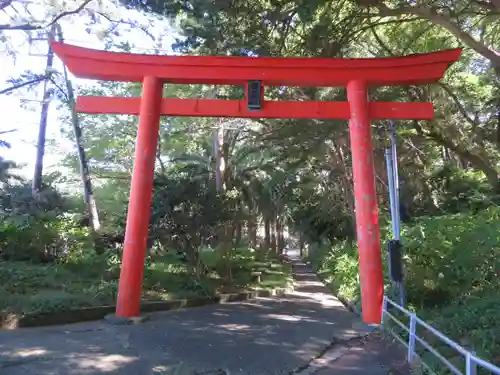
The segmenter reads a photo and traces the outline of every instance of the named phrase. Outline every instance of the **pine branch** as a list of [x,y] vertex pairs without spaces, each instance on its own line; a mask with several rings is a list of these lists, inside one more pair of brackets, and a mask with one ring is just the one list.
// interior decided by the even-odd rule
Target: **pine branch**
[[13,0],[0,0],[0,10],[2,10],[6,8],[12,4]]
[[458,38],[463,43],[490,61],[496,66],[500,66],[500,54],[492,50],[482,43],[473,38],[471,35],[464,31],[449,18],[442,14],[438,13],[431,8],[422,5],[410,6],[403,6],[396,8],[392,8],[382,3],[378,3],[375,7],[378,11],[380,16],[386,17],[408,15],[412,15],[419,16],[430,21],[435,24],[444,28]]
[[16,84],[5,89],[0,90],[0,95],[6,94],[10,93],[10,92],[21,88],[27,86],[38,83],[50,78],[51,74],[48,74],[44,75],[38,76],[32,79],[22,83]]
[[459,111],[462,115],[465,120],[474,128],[478,125],[476,119],[470,117],[467,110],[458,97],[453,91],[451,87],[446,84],[442,82],[437,83],[448,95],[452,100]]
[[15,132],[19,129],[9,129],[11,130],[0,131],[0,135],[8,134],[9,133]]
[[[76,9],[62,12],[57,15],[48,23],[44,25],[40,25],[29,23],[18,25],[4,24],[0,24],[0,30],[8,31],[19,30],[29,31],[30,30],[37,30],[44,29],[51,26],[57,22],[61,19],[68,16],[80,13],[85,7],[94,0],[84,0]],[[0,10],[10,5],[13,0],[0,0]]]

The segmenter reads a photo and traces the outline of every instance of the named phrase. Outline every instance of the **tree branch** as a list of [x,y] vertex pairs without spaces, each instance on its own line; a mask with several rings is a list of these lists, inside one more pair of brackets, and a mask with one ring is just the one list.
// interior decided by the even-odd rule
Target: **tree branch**
[[[433,9],[423,6],[404,6],[396,8],[391,8],[381,2],[375,6],[379,12],[379,16],[384,16],[388,17],[392,16],[411,15],[419,16],[428,20],[435,24],[444,28],[455,36],[466,45],[487,59],[491,61],[494,66],[500,66],[500,54],[492,50],[485,45],[475,39],[469,34],[461,29],[447,17],[434,11]],[[500,2],[500,0],[496,0],[495,1]]]
[[0,135],[8,134],[9,133],[15,132],[19,129],[9,129],[11,130],[1,131],[0,130]]
[[461,103],[459,98],[447,84],[440,82],[438,82],[438,84],[449,96],[452,100],[459,111],[465,119],[474,129],[477,125],[475,119],[470,117],[466,109],[462,103]]
[[[490,0],[491,2],[491,4],[494,8],[500,12],[500,0]],[[480,4],[484,4],[485,6],[490,5],[490,4],[480,2],[482,3]]]
[[424,130],[417,120],[413,120],[412,123],[415,130],[422,136],[432,139],[439,144],[451,150],[461,157],[471,162],[473,166],[485,174],[490,184],[494,187],[496,187],[498,183],[498,174],[494,166],[489,161],[484,159],[480,156],[470,151],[459,143],[456,143],[449,138],[441,134],[437,131],[433,129]]
[[53,78],[54,77],[49,77],[49,78],[52,83],[59,91],[64,96],[66,100],[69,100],[68,94],[66,92]]
[[2,10],[6,8],[12,4],[13,0],[0,0],[0,10]]
[[[20,25],[0,24],[0,30],[4,30],[8,31],[15,30],[38,30],[46,28],[51,26],[63,18],[72,15],[77,14],[82,11],[85,7],[94,0],[84,0],[76,9],[68,11],[61,12],[56,16],[48,23],[44,25],[40,25],[32,24],[28,23]],[[7,6],[11,4],[13,0],[0,0],[0,10]]]
[[371,31],[374,37],[378,43],[389,55],[390,56],[395,56],[395,55],[389,47],[385,44],[377,33],[374,26],[373,28],[372,26]]
[[153,40],[155,39],[154,35],[149,31],[147,27],[139,24],[132,21],[126,20],[116,20],[105,14],[101,12],[96,11],[95,13],[104,18],[109,22],[111,23],[115,23],[117,25],[121,24],[126,25],[133,27],[138,28],[142,31],[149,37]]
[[0,90],[0,95],[6,94],[10,92],[21,88],[27,86],[37,83],[38,83],[49,78],[50,78],[51,73],[36,77],[28,81],[17,84],[14,85],[5,89]]

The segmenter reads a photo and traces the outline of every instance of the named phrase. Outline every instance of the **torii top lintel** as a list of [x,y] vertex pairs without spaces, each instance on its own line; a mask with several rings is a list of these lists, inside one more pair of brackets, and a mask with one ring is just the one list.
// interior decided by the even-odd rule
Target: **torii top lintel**
[[257,57],[207,56],[162,56],[101,51],[55,42],[51,44],[54,52],[68,67],[75,76],[82,78],[131,82],[141,82],[145,76],[155,76],[167,82],[179,84],[217,84],[242,85],[251,80],[258,80],[269,86],[311,86],[322,87],[345,86],[353,79],[363,80],[371,86],[403,86],[433,83],[440,80],[448,67],[458,60],[461,54],[461,49],[455,49],[429,53],[387,58],[279,58]]

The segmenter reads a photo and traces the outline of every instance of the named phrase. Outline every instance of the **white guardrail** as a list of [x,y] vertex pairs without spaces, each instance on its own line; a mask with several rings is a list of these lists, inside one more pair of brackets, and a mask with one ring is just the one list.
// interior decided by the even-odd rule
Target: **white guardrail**
[[[461,346],[416,316],[416,314],[409,311],[388,298],[384,296],[383,311],[383,325],[395,338],[408,348],[407,358],[409,363],[413,363],[417,355],[416,350],[416,344],[419,343],[428,351],[434,355],[451,373],[458,375],[476,375],[480,367],[495,375],[500,375],[500,368],[488,362],[476,357],[474,353]],[[420,325],[450,347],[463,356],[465,364],[465,373],[460,370],[422,338],[417,335],[417,329]],[[394,330],[387,326],[388,319],[396,324],[401,328],[408,333],[408,341],[399,336]],[[409,326],[406,325],[387,310],[390,305],[409,318]],[[436,375],[432,368],[422,360],[420,362],[424,370],[431,374]]]

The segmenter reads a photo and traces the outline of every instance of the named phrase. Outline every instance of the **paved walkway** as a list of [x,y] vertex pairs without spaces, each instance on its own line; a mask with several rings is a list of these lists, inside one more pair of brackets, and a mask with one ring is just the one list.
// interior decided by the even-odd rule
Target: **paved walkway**
[[376,350],[367,350],[361,340],[370,330],[343,306],[318,280],[308,267],[297,259],[293,259],[296,284],[296,291],[282,298],[261,298],[248,302],[224,304],[153,314],[150,320],[138,325],[115,326],[103,321],[54,327],[24,329],[0,332],[0,375],[94,375],[99,374],[122,375],[155,375],[162,374],[191,375],[233,374],[256,375],[291,374],[346,375],[388,375],[379,364],[386,353]]

